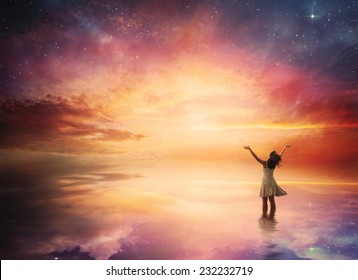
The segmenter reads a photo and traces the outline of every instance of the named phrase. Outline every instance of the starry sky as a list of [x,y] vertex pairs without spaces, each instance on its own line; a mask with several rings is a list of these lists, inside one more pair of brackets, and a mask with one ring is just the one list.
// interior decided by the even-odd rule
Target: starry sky
[[1,149],[71,154],[107,154],[120,153],[129,158],[233,159],[243,154],[237,149],[244,144],[250,144],[267,153],[267,149],[280,149],[287,141],[296,146],[294,160],[299,165],[328,165],[334,161],[342,161],[352,166],[352,153],[356,153],[357,125],[357,1],[83,1],[39,1],[3,1],[1,5],[1,82]]
[[[10,258],[43,258],[44,254],[67,258],[90,258],[87,251],[97,258],[221,258],[258,258],[260,248],[252,249],[260,235],[257,231],[252,238],[241,233],[244,226],[251,229],[280,226],[281,237],[290,239],[283,246],[281,258],[357,258],[356,240],[358,101],[358,1],[297,1],[182,0],[68,1],[55,0],[5,1],[0,3],[0,179],[5,184],[1,188],[1,253]],[[257,206],[257,190],[250,187],[259,185],[258,165],[242,147],[249,144],[263,159],[272,150],[280,150],[286,144],[293,144],[284,157],[281,178],[290,195],[284,207],[288,210],[273,222],[262,219],[249,210]],[[243,218],[233,224],[231,219],[238,211],[238,201],[244,197],[246,201],[240,209]],[[296,221],[295,230],[291,231],[290,221]],[[298,214],[297,206],[306,210]]]

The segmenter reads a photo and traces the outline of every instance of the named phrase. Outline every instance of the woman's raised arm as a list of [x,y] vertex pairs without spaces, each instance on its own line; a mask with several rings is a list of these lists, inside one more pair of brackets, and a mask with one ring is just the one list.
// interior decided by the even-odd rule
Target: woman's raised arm
[[259,158],[253,151],[249,145],[245,146],[244,145],[244,149],[245,149],[249,150],[252,155],[260,164],[265,165],[265,161]]
[[280,157],[282,157],[284,153],[287,148],[291,147],[291,145],[286,145],[282,150],[280,154]]

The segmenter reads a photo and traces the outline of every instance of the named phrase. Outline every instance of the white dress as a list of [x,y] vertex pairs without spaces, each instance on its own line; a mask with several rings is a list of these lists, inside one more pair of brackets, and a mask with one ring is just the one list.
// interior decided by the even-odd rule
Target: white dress
[[263,176],[261,184],[260,197],[279,196],[287,195],[287,193],[280,187],[278,185],[275,180],[273,176],[274,170],[267,167],[263,168]]

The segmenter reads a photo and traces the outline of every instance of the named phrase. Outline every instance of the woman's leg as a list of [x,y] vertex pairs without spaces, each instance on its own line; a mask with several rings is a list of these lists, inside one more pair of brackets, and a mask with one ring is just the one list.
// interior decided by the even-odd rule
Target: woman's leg
[[274,214],[276,210],[276,206],[274,196],[269,196],[270,206],[270,213],[273,214]]
[[263,202],[262,206],[262,210],[263,214],[267,214],[268,208],[268,202],[267,204],[268,198],[266,197],[262,197],[262,202]]

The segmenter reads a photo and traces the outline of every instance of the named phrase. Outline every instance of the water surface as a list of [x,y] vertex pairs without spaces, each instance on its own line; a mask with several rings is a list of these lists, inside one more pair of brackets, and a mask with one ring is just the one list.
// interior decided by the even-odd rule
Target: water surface
[[[108,164],[98,161],[85,161],[62,158],[57,159],[41,158],[10,162],[2,165],[1,174],[1,251],[2,259],[291,259],[358,259],[358,187],[356,183],[328,181],[324,183],[310,180],[294,181],[279,181],[282,187],[288,192],[287,196],[277,198],[277,210],[275,215],[262,215],[259,194],[260,173],[257,180],[246,180],[245,172],[216,165],[201,164],[189,165],[160,165],[146,164],[129,166]],[[261,173],[259,167],[255,172]]]

